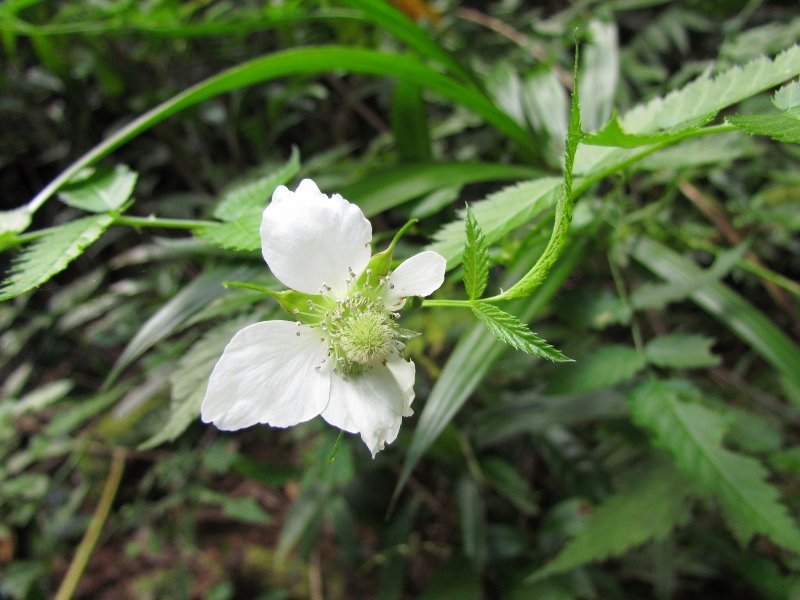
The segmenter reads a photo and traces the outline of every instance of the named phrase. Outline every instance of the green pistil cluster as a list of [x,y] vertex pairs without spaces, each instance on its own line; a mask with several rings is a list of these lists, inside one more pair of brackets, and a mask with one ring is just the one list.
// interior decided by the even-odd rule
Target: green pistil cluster
[[337,301],[334,309],[327,311],[322,327],[327,335],[330,355],[334,363],[334,368],[344,376],[356,376],[373,365],[382,362],[398,344],[397,339],[398,327],[380,299],[370,298],[357,291],[353,295]]

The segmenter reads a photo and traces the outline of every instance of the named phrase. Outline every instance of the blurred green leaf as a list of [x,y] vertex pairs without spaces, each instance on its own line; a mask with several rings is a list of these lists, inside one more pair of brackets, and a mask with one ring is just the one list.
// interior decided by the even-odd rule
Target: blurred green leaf
[[540,172],[536,169],[524,166],[464,161],[452,163],[431,163],[399,166],[365,174],[358,182],[344,187],[339,192],[346,198],[358,204],[367,216],[373,216],[407,201],[450,186],[489,181],[513,180],[531,178]]
[[548,393],[577,393],[608,388],[633,379],[645,366],[645,359],[634,347],[616,344],[592,348],[589,354],[577,358],[574,364],[567,365],[560,367],[548,388]]
[[646,473],[635,481],[632,486],[605,499],[587,519],[585,524],[555,558],[531,575],[530,581],[569,571],[587,563],[594,562],[622,554],[646,541],[663,539],[677,526],[685,524],[690,516],[688,497],[691,490],[683,476],[671,467],[661,466]]
[[119,164],[112,168],[102,169],[89,169],[74,176],[59,192],[59,197],[61,201],[70,206],[91,212],[99,213],[117,210],[131,198],[138,178],[138,174],[125,165]]
[[749,456],[728,450],[721,445],[722,436],[728,426],[724,417],[699,404],[700,393],[683,381],[651,381],[636,388],[629,396],[629,403],[635,423],[651,431],[657,444],[663,447],[671,454],[676,465],[704,491],[721,502],[726,519],[739,542],[744,546],[756,532],[766,535],[776,543],[795,552],[800,552],[800,530],[781,502],[778,490],[767,481],[768,473],[759,461]]
[[188,285],[164,305],[145,322],[117,360],[105,381],[105,386],[110,385],[122,371],[149,349],[181,327],[190,317],[213,300],[226,292],[223,282],[233,280],[247,280],[257,272],[253,269],[245,267],[211,269]]
[[611,114],[619,78],[619,51],[617,27],[615,23],[594,19],[589,22],[587,29],[589,40],[582,48],[583,59],[580,77],[580,110],[585,129],[591,131],[601,127],[609,118]]
[[431,139],[425,107],[419,87],[412,83],[405,81],[399,81],[395,84],[391,114],[392,128],[400,161],[404,163],[422,163],[432,160]]
[[[709,282],[693,291],[690,296],[693,301],[708,312],[746,342],[789,381],[800,387],[800,371],[797,367],[800,350],[794,343],[757,309],[725,285],[718,282]],[[632,256],[644,266],[670,283],[685,285],[701,273],[700,269],[692,262],[665,246],[649,238],[639,238],[632,251]]]
[[720,362],[720,357],[710,351],[715,340],[696,334],[683,334],[677,333],[659,336],[651,340],[645,347],[644,352],[648,362],[659,367],[680,369],[695,368],[703,368],[717,366]]
[[486,522],[486,511],[481,492],[474,480],[467,475],[463,475],[458,485],[456,492],[459,507],[462,542],[464,554],[473,562],[474,568],[480,571],[485,563],[488,556]]

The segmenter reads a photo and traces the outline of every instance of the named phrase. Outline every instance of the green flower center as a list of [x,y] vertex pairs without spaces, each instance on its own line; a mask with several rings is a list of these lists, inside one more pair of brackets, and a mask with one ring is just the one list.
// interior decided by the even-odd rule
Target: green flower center
[[329,354],[334,362],[334,369],[345,377],[358,375],[372,366],[385,360],[393,350],[401,348],[399,340],[401,333],[391,314],[384,306],[381,299],[368,297],[357,292],[352,295],[336,301],[335,306],[326,312],[322,328],[328,335]]

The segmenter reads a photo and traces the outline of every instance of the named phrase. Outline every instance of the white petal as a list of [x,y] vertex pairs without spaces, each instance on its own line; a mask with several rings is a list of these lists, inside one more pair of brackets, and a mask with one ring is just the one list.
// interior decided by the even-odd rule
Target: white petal
[[366,266],[371,256],[372,227],[359,208],[336,194],[329,198],[321,193],[313,181],[307,179],[302,181],[294,193],[282,186],[275,190],[272,200],[264,211],[261,227],[262,253],[273,274],[287,287],[310,294],[317,294],[324,284],[330,286],[337,297],[345,296],[350,269],[358,275]]
[[327,344],[320,340],[319,332],[312,327],[285,321],[270,321],[252,324],[238,332],[227,346],[213,370],[201,409],[202,421],[214,423],[221,430],[236,430],[259,423],[280,427],[285,427],[309,420],[320,414],[328,402],[331,374],[327,368],[317,369],[327,354]]
[[[393,370],[382,364],[351,380],[344,379],[335,374],[331,377],[331,388],[330,401],[321,416],[329,423],[351,433],[360,433],[362,439],[369,449],[373,457],[388,444],[396,439],[403,417],[412,414],[410,404],[413,397],[413,380],[410,395],[408,384],[409,368],[394,365],[400,375],[401,381],[396,378]],[[407,363],[398,357],[396,362]],[[410,367],[413,378],[413,362]]]
[[432,251],[425,251],[409,258],[399,265],[397,269],[389,275],[389,284],[384,295],[386,306],[391,309],[400,308],[404,303],[406,298],[410,296],[426,296],[432,293],[442,285],[446,269],[446,260],[439,253]]

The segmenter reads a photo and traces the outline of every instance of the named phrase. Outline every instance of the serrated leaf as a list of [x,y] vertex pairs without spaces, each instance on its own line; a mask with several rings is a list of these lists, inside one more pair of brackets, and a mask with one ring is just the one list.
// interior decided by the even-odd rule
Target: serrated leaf
[[768,482],[769,473],[757,459],[726,449],[720,444],[727,425],[726,418],[697,403],[700,393],[685,381],[651,381],[636,388],[629,396],[629,405],[635,422],[652,433],[656,442],[670,453],[676,465],[704,491],[718,500],[728,523],[740,543],[746,544],[756,532],[765,535],[774,542],[795,552],[800,552],[800,530],[781,502],[778,490]]
[[657,337],[646,344],[644,351],[648,362],[659,367],[680,369],[691,368],[703,368],[715,366],[720,363],[720,357],[711,352],[711,347],[714,343],[714,340],[701,335],[676,333]]
[[38,287],[63,270],[103,233],[113,223],[113,217],[108,214],[101,214],[72,221],[46,231],[28,246],[15,260],[10,273],[0,289],[0,301],[9,299]]
[[[620,119],[622,128],[632,134],[645,134],[669,129],[712,113],[717,112],[800,74],[800,46],[794,45],[773,58],[761,57],[741,66],[736,66],[725,71],[712,78],[702,77],[667,95],[636,106]],[[595,173],[615,165],[624,163],[631,155],[632,150],[582,145],[579,149],[575,162],[575,174]]]
[[718,111],[800,74],[800,46],[796,45],[779,54],[775,58],[761,57],[741,66],[735,66],[713,77],[700,77],[680,89],[636,107],[627,113],[621,121],[625,129],[634,133],[643,133],[672,128],[681,123]]
[[752,135],[766,136],[781,142],[800,143],[800,109],[794,109],[778,114],[744,115],[735,115],[728,118],[729,122],[735,126]]
[[650,540],[662,540],[676,527],[686,523],[690,514],[689,487],[685,478],[673,468],[661,466],[636,481],[633,486],[606,499],[587,520],[585,524],[553,560],[530,576],[531,581],[571,570],[582,565],[622,554]]
[[170,412],[168,419],[163,424],[160,430],[140,445],[140,449],[148,449],[169,441],[173,441],[178,437],[194,422],[199,419],[200,405],[205,394],[209,378],[214,366],[234,334],[246,324],[245,320],[237,319],[212,329],[198,341],[183,355],[170,379],[172,385]]
[[117,164],[113,168],[99,169],[88,169],[80,173],[59,191],[59,199],[67,205],[87,211],[96,213],[113,211],[119,208],[131,198],[139,175],[124,164]]
[[800,80],[796,80],[781,87],[774,95],[772,99],[773,104],[780,110],[786,111],[800,107]]
[[563,368],[553,380],[548,389],[548,393],[576,393],[610,388],[620,383],[631,380],[645,367],[645,360],[634,347],[623,345],[608,345],[594,348],[591,353],[578,359],[574,365]]
[[[293,147],[290,158],[280,168],[247,181],[242,182],[225,191],[215,209],[213,215],[218,219],[228,222],[234,222],[244,217],[258,213],[258,225],[260,225],[260,215],[266,206],[273,192],[278,186],[286,183],[298,173],[300,168],[300,156],[297,147]],[[227,248],[230,246],[221,246]]]
[[681,123],[675,127],[653,133],[640,134],[630,133],[624,129],[616,113],[612,114],[610,119],[599,131],[583,136],[582,143],[590,145],[626,148],[633,148],[661,142],[668,142],[678,140],[688,133],[698,129],[715,118],[717,113],[713,112],[688,122]]
[[516,317],[503,311],[495,306],[485,302],[477,302],[472,305],[473,314],[482,322],[496,338],[516,349],[541,358],[555,362],[563,362],[571,360],[534,333]]
[[201,239],[212,245],[229,250],[248,252],[260,250],[261,246],[260,229],[263,206],[262,209],[256,209],[242,215],[228,222],[211,224],[196,228],[193,233]]
[[488,245],[478,223],[468,205],[467,207],[465,224],[466,242],[463,253],[464,285],[469,299],[479,299],[485,290],[488,281],[489,267]]

